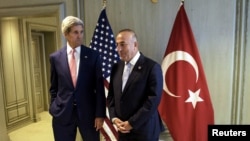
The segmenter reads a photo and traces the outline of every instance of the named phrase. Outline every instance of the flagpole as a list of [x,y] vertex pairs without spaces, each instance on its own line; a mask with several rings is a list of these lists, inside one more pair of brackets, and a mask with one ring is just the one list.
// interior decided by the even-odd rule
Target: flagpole
[[107,0],[103,0],[103,10],[106,6]]
[[180,6],[184,5],[184,0],[181,0]]

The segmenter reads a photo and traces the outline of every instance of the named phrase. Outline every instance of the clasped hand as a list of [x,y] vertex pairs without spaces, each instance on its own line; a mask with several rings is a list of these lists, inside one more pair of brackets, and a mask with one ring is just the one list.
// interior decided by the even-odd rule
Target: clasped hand
[[115,119],[114,123],[116,126],[119,132],[120,131],[122,133],[129,133],[132,128],[132,127],[129,123],[128,121],[123,121],[117,118],[118,119]]

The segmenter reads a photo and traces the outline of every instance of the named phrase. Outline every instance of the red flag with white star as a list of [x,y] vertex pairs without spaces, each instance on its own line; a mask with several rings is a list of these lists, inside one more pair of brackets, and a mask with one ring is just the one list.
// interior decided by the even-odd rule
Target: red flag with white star
[[160,113],[161,117],[166,124],[174,141],[208,141],[207,133],[209,123],[210,124],[214,124],[214,114],[209,92],[204,72],[199,54],[189,21],[182,3],[177,14],[170,37],[163,60],[162,65],[164,81],[164,88],[162,98],[158,109]]

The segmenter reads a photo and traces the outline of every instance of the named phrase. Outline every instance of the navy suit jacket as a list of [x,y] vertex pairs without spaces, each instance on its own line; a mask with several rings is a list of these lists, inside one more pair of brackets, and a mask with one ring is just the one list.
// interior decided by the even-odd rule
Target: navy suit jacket
[[82,45],[81,48],[79,68],[77,81],[76,88],[74,88],[70,73],[70,71],[67,56],[67,48],[65,47],[55,52],[50,55],[51,71],[51,84],[50,89],[51,99],[51,103],[49,111],[52,116],[57,120],[61,121],[65,123],[70,122],[72,114],[73,108],[73,102],[77,103],[77,111],[79,118],[83,124],[86,128],[94,128],[94,119],[97,117],[106,117],[106,102],[104,88],[101,66],[100,56],[97,52],[87,47]]
[[129,134],[132,134],[129,136],[137,136],[137,138],[145,139],[155,138],[159,137],[159,135],[164,129],[162,122],[157,109],[161,98],[163,87],[163,79],[161,66],[154,61],[146,57],[141,54],[132,71],[122,93],[122,76],[125,62],[121,61],[113,66],[110,80],[109,91],[107,99],[108,103],[110,118],[117,117],[124,121],[129,121],[133,128]]

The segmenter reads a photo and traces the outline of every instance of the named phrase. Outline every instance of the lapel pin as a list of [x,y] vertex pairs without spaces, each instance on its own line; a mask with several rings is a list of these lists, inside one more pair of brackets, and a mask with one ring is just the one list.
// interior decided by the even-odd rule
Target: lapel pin
[[140,66],[138,66],[139,71],[142,67]]

